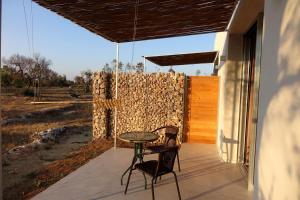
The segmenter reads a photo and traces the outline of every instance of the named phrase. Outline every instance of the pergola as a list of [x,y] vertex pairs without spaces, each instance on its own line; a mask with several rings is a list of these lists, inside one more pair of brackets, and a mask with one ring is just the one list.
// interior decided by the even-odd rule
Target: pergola
[[199,64],[210,63],[214,63],[214,66],[216,66],[218,61],[218,52],[216,51],[213,51],[209,52],[201,52],[195,53],[177,54],[169,55],[149,56],[144,56],[144,66],[146,62],[145,60],[147,60],[157,65],[162,66],[169,66],[180,65]]
[[132,41],[134,33],[134,20],[137,15],[136,32],[135,41],[142,40],[182,36],[214,32],[225,31],[234,10],[237,0],[147,0],[106,0],[102,1],[96,0],[32,0],[42,6],[49,9],[83,27],[111,41],[119,43]]
[[[105,0],[101,1],[97,0],[32,0],[40,5],[72,21],[82,27],[113,42],[117,42],[117,65],[119,62],[119,52],[118,43],[144,40],[192,35],[206,33],[225,31],[229,23],[238,0],[145,0]],[[118,66],[116,67],[116,87],[118,79]],[[115,124],[115,140],[116,138],[116,123]],[[117,97],[117,86],[116,88],[116,99]]]
[[211,63],[215,63],[217,59],[218,53],[217,51],[212,51],[210,52],[188,53],[184,54],[182,54],[164,55],[156,56],[145,56],[144,58],[157,65],[162,66],[184,65],[191,64],[198,64]]

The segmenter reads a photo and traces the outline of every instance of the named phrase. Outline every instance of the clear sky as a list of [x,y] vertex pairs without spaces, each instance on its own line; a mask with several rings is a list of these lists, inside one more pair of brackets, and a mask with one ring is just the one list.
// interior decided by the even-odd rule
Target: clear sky
[[[26,24],[23,4],[23,0],[2,0],[3,5],[2,26],[2,42],[1,40],[2,56],[7,58],[13,54],[17,53],[28,56],[32,55],[32,42],[35,53],[39,53],[52,61],[51,68],[61,74],[66,74],[67,78],[71,79],[82,71],[88,69],[95,71],[100,70],[105,63],[109,63],[116,57],[116,44],[105,39],[46,9],[32,2],[33,24],[32,30],[31,5],[31,0],[24,0],[25,8],[27,18],[29,37],[29,44],[28,44]],[[135,43],[134,63],[139,62],[143,62],[142,56],[159,55],[196,52],[213,50],[215,34],[205,34],[192,36],[142,41]],[[212,65],[208,64],[202,65],[176,66],[172,68],[177,72],[184,72],[189,75],[195,75],[196,70],[200,69],[203,74],[210,74],[212,71]],[[132,43],[120,43],[120,60],[124,63],[131,62],[132,50]],[[167,71],[169,67],[160,68],[147,61],[147,71]]]

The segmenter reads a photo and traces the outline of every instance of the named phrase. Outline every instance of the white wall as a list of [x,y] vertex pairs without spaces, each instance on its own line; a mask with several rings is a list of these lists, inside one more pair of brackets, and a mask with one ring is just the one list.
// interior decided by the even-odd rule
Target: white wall
[[254,195],[255,199],[292,200],[300,200],[300,0],[265,0],[264,19],[264,28],[262,52],[260,90],[256,147]]
[[226,56],[226,62],[221,62],[218,74],[220,77],[219,104],[218,121],[217,144],[218,150],[221,157],[224,161],[235,163],[240,161],[241,157],[239,154],[240,147],[239,140],[239,131],[240,103],[241,81],[243,81],[241,76],[243,57],[243,35],[246,33],[256,20],[259,13],[263,11],[264,0],[241,0],[229,28],[228,33],[222,32],[216,34],[214,50],[219,51],[220,55]]
[[217,143],[218,151],[221,157],[225,161],[234,163],[238,161],[238,126],[239,120],[240,98],[241,75],[242,65],[242,36],[237,34],[217,33],[215,43],[215,50],[218,50],[221,56],[225,56],[226,60],[225,62],[221,62],[219,71],[218,72],[218,76],[220,76],[219,101],[218,116],[218,120]]

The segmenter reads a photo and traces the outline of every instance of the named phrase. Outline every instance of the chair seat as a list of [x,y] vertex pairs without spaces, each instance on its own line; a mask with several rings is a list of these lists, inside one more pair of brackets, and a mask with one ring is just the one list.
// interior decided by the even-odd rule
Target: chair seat
[[152,146],[147,146],[146,149],[151,151],[154,152],[159,152],[165,148],[167,147],[164,145],[154,145]]
[[[158,165],[158,161],[154,160],[150,160],[148,161],[144,161],[146,162],[136,164],[135,167],[137,169],[153,177],[155,176],[156,170]],[[172,170],[166,168],[162,168],[158,170],[160,172],[157,174],[158,176],[171,172]]]

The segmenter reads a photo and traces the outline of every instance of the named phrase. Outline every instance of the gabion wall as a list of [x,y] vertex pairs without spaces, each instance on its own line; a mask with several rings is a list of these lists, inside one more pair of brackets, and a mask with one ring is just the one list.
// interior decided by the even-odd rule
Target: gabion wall
[[[120,99],[120,105],[117,109],[117,133],[118,135],[123,132],[136,130],[141,131],[145,130],[148,131],[156,129],[158,127],[165,125],[174,125],[179,127],[179,139],[181,140],[182,136],[184,113],[184,91],[185,75],[181,73],[154,73],[150,74],[136,73],[120,73],[118,81],[118,99]],[[115,111],[112,107],[100,105],[95,102],[105,99],[115,99],[115,74],[113,74],[102,72],[96,72],[93,76],[93,134],[94,138],[103,138],[110,137],[114,132],[114,115]]]

